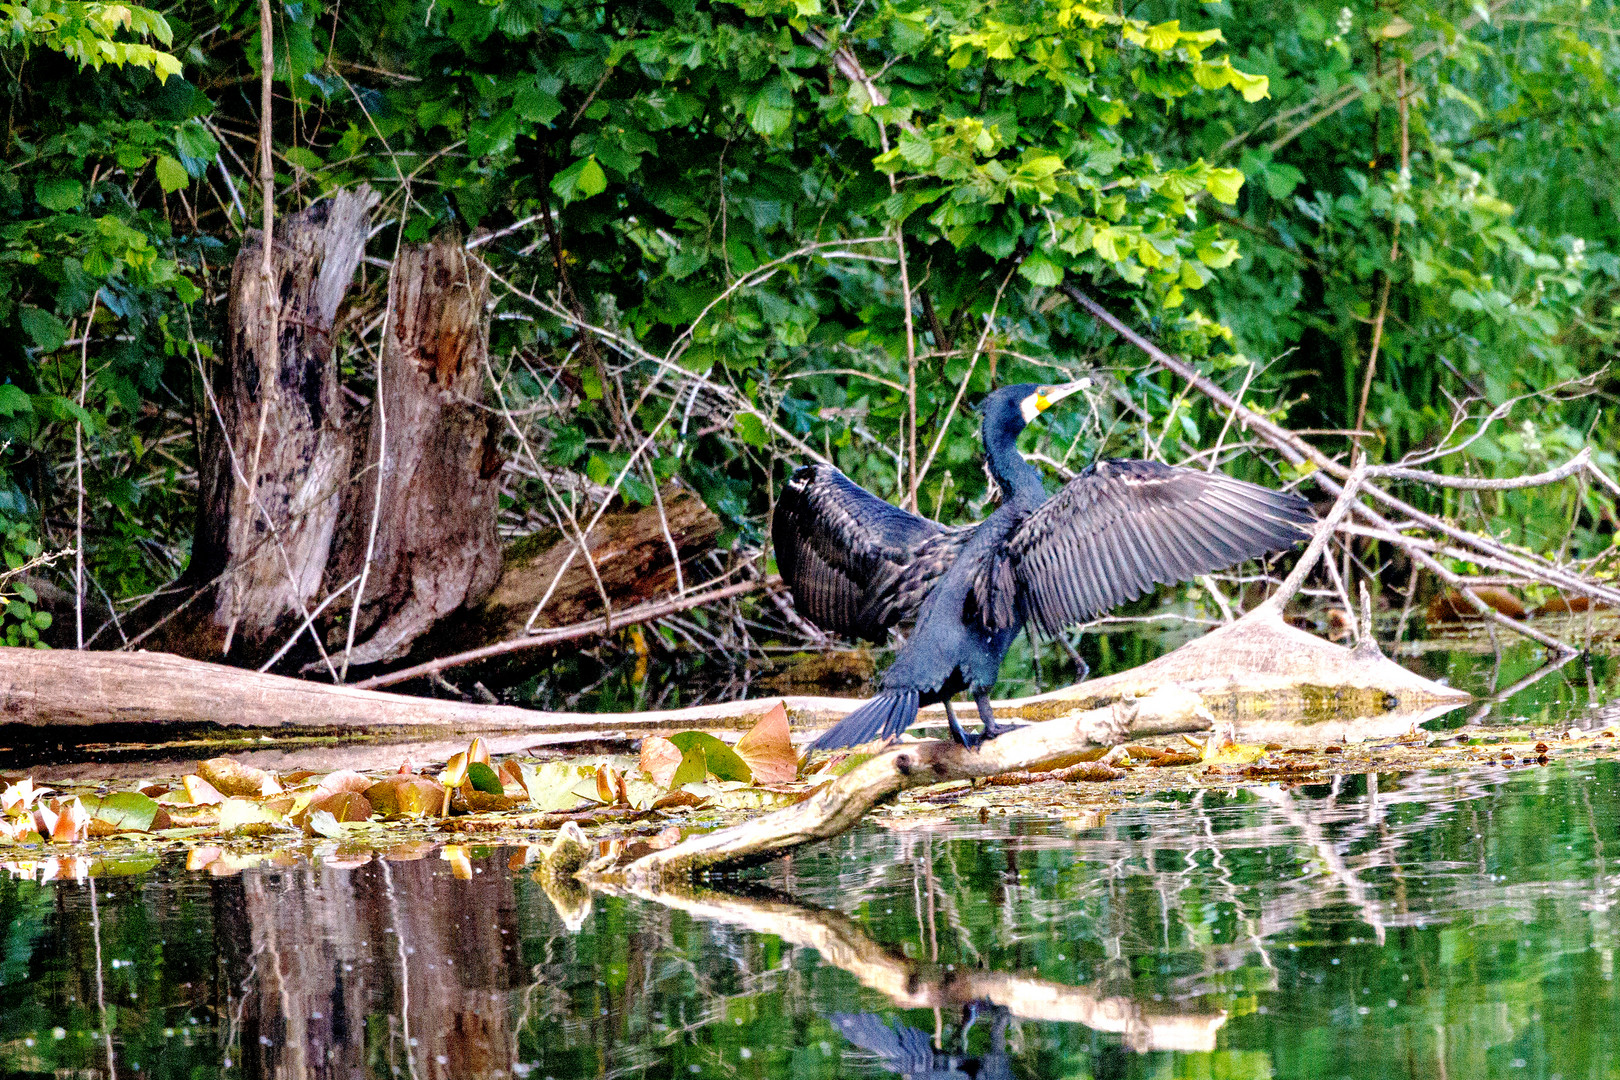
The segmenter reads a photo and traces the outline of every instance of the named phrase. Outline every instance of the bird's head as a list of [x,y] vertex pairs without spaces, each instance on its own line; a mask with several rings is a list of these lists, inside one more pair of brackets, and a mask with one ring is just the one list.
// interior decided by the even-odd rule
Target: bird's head
[[1019,384],[1003,387],[986,396],[981,406],[987,429],[1009,427],[1019,431],[1052,405],[1077,392],[1091,386],[1090,378],[1082,378],[1068,383],[1043,385],[1037,384]]

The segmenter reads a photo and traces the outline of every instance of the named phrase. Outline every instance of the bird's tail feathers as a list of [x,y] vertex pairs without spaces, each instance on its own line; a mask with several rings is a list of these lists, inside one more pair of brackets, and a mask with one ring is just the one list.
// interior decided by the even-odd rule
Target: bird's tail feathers
[[818,738],[811,746],[811,750],[828,750],[859,745],[879,739],[892,739],[914,723],[919,707],[919,692],[913,689],[882,691],[869,702],[850,714]]

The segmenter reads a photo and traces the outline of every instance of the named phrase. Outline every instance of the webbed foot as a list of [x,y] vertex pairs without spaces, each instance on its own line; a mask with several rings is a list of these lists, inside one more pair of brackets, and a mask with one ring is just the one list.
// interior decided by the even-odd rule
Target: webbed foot
[[992,722],[984,724],[980,734],[980,742],[987,741],[1018,729],[1024,725],[1009,723]]

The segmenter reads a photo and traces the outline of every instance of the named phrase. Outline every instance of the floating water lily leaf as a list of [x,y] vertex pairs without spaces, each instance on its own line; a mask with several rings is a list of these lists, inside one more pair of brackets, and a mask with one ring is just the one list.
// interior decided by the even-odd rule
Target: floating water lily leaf
[[1206,753],[1203,759],[1203,764],[1218,765],[1252,764],[1257,761],[1266,754],[1265,746],[1261,745],[1230,743],[1219,748],[1212,753]]
[[396,773],[372,785],[363,794],[376,812],[386,815],[421,815],[440,812],[446,789],[430,777],[401,773]]
[[504,795],[504,787],[500,778],[493,768],[485,762],[474,762],[467,767],[467,779],[475,790],[488,794],[497,795]]
[[189,774],[183,778],[183,787],[190,802],[194,805],[216,805],[224,801],[225,795],[199,775]]
[[734,747],[734,752],[747,765],[756,783],[785,783],[793,781],[797,777],[798,757],[791,744],[789,722],[784,704],[778,701]]
[[668,791],[667,784],[660,784],[652,780],[639,777],[630,777],[625,779],[625,799],[628,805],[637,810],[648,810]]
[[365,822],[371,818],[373,810],[371,803],[363,794],[352,791],[342,791],[324,796],[310,803],[306,813],[306,820],[311,822],[316,814],[329,814],[339,823]]
[[306,830],[313,834],[329,838],[340,838],[344,832],[344,827],[332,812],[320,809],[309,816],[306,826]]
[[679,790],[693,783],[701,783],[709,776],[709,768],[705,748],[701,743],[695,743],[683,752],[682,761],[672,776],[670,782],[670,790]]
[[[523,764],[521,770],[524,786],[536,810],[543,812],[573,810],[589,797],[577,794],[574,789],[583,780],[581,767],[562,762],[549,762],[538,766]],[[588,771],[594,792],[594,769]]]
[[160,809],[156,800],[138,792],[117,792],[104,797],[91,795],[82,797],[82,802],[92,818],[112,826],[115,831],[146,832],[151,829]]
[[197,769],[197,774],[225,796],[264,796],[283,792],[283,787],[274,775],[264,770],[249,766],[228,757],[218,757],[202,762]]
[[705,732],[687,731],[670,736],[670,741],[686,755],[693,749],[700,746],[707,761],[708,772],[713,774],[717,779],[749,782],[753,779],[752,772],[744,761],[732,748],[716,737]]
[[317,787],[318,797],[343,792],[363,793],[376,782],[372,778],[354,770],[337,770],[322,778]]
[[683,754],[680,748],[666,738],[654,735],[645,737],[641,742],[640,767],[661,791],[668,791],[672,786],[672,780],[683,759]]
[[262,835],[273,832],[285,822],[281,815],[258,803],[242,798],[227,798],[220,806],[219,826],[223,831]]

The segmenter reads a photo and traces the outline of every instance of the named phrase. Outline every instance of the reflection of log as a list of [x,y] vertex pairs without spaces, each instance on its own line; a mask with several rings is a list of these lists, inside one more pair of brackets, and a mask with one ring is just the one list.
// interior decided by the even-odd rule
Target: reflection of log
[[352,435],[345,429],[333,337],[338,312],[364,248],[373,193],[364,187],[355,192],[341,192],[277,222],[270,282],[261,277],[262,248],[255,238],[244,244],[233,270],[226,361],[211,401],[217,401],[218,415],[210,416],[201,448],[198,524],[186,581],[194,588],[206,588],[218,578],[211,611],[197,610],[167,626],[168,643],[196,655],[219,655],[234,637],[251,652],[263,646],[272,633],[315,604],[337,517],[337,493],[348,479]]
[[359,484],[345,492],[343,522],[327,571],[327,588],[336,589],[359,573],[371,555],[350,664],[361,665],[398,656],[443,617],[489,593],[500,573],[500,545],[496,530],[501,462],[490,412],[481,410],[488,343],[488,275],[453,235],[401,249],[390,276],[390,302],[377,395],[369,425],[369,443]]
[[1126,1045],[1137,1051],[1168,1050],[1205,1053],[1215,1048],[1216,1033],[1225,1023],[1226,1013],[1164,1014],[1146,1012],[1141,1003],[1126,997],[1105,997],[1090,987],[1073,987],[1029,976],[961,968],[949,970],[905,957],[875,942],[845,915],[773,896],[737,895],[707,890],[681,888],[616,890],[710,921],[718,921],[815,949],[824,962],[854,975],[864,985],[887,995],[897,1008],[958,1008],[972,1002],[986,1002],[1006,1008],[1013,1016],[1044,1021],[1081,1024],[1097,1031],[1124,1034]]

